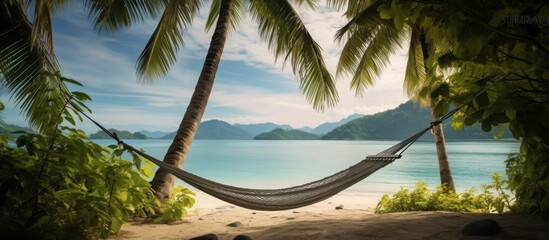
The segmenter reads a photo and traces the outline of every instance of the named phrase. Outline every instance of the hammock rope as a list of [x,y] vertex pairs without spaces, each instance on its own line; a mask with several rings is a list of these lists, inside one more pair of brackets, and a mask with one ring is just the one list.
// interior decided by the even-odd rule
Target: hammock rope
[[326,199],[344,190],[367,177],[373,173],[400,158],[403,153],[426,132],[450,117],[475,98],[493,86],[497,81],[485,88],[480,92],[468,99],[465,103],[449,112],[435,121],[431,122],[429,126],[410,137],[374,155],[369,155],[365,159],[350,167],[325,178],[301,185],[286,188],[276,189],[257,189],[236,187],[217,182],[198,176],[172,165],[168,164],[149,155],[124,142],[113,132],[111,132],[89,116],[83,112],[79,112],[88,119],[127,150],[133,152],[157,165],[161,169],[167,171],[183,181],[200,190],[212,196],[227,202],[247,209],[269,211],[285,210],[297,208],[313,204]]

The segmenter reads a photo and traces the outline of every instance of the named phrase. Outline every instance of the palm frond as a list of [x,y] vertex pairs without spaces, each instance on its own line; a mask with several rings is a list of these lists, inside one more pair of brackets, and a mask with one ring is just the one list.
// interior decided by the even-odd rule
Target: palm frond
[[117,0],[113,1],[109,0],[87,0],[86,5],[89,11],[89,17],[93,20],[95,29],[99,32],[105,31],[109,32],[113,32],[123,27],[129,26],[135,22],[143,21],[147,17],[153,17],[159,14],[165,6],[165,0]]
[[345,11],[344,15],[348,17],[348,18],[352,18],[360,13],[373,4],[378,4],[382,1],[377,1],[373,0],[371,1],[363,0],[359,1],[339,0],[327,0],[327,6],[331,8],[334,8],[338,10],[342,10],[345,9]]
[[338,64],[336,75],[347,74],[352,75],[351,88],[355,90],[357,95],[362,95],[365,89],[374,84],[376,79],[388,63],[391,55],[401,47],[401,43],[406,37],[407,28],[397,29],[390,21],[379,18],[378,9],[380,2],[377,2],[364,9],[337,32],[335,37],[337,41],[347,40],[342,50]]
[[52,112],[59,112],[69,91],[63,81],[59,77],[55,77],[50,73],[59,73],[57,61],[42,41],[35,42],[33,46],[33,29],[27,17],[25,12],[27,8],[20,2],[12,2],[0,4],[0,20],[3,24],[0,24],[0,72],[0,84],[25,115],[30,124],[41,131],[48,129],[52,123]]
[[[230,15],[229,31],[235,31],[238,25],[242,21],[242,17],[245,13],[246,8],[243,0],[233,0]],[[206,23],[205,27],[206,31],[210,31],[212,27],[216,24],[217,20],[221,6],[221,0],[213,0],[210,9]]]
[[401,44],[407,35],[404,28],[396,29],[393,24],[386,24],[380,26],[376,33],[374,38],[372,38],[364,52],[362,57],[355,70],[356,71],[351,81],[351,88],[355,90],[357,95],[362,95],[367,87],[371,86],[389,62],[389,57],[402,47]]
[[423,52],[420,42],[418,28],[412,28],[410,35],[410,41],[405,76],[404,84],[403,84],[405,91],[408,96],[412,96],[416,94],[423,85],[426,80],[426,75],[424,59]]
[[312,9],[315,9],[317,6],[318,0],[292,0],[293,3],[298,6],[306,6]]
[[194,17],[199,12],[199,8],[202,0],[187,0],[183,1],[177,0],[170,0],[167,4],[164,12],[156,28],[138,59],[137,64],[137,73],[140,81],[146,83],[163,76],[168,72],[170,67],[175,63],[178,49],[184,44],[182,33],[191,24]]
[[346,40],[344,47],[340,56],[339,62],[337,67],[336,76],[339,76],[343,73],[354,74],[357,62],[359,62],[368,44],[374,37],[381,25],[388,24],[386,20],[381,19],[377,11],[377,5],[372,5],[365,9],[359,14],[353,18],[344,26],[336,32],[335,39],[340,43]]
[[308,101],[312,103],[314,108],[318,110],[323,110],[325,106],[332,107],[337,103],[338,97],[333,78],[326,68],[322,55],[322,51],[320,47],[314,40],[301,20],[298,14],[287,0],[273,1],[250,0],[250,11],[254,20],[258,22],[259,33],[261,38],[268,43],[269,48],[273,51],[276,57],[284,56],[286,61],[290,61],[294,74],[298,75],[299,81],[300,89]]
[[43,46],[48,51],[53,54],[53,34],[51,24],[51,15],[50,0],[35,0],[34,13],[33,23],[32,30],[31,47],[36,47]]

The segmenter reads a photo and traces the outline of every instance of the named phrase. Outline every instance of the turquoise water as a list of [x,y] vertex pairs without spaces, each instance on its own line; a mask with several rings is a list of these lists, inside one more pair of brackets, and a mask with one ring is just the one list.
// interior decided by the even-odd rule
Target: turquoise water
[[[231,140],[195,140],[183,168],[187,171],[212,180],[236,186],[255,188],[273,188],[286,187],[301,184],[319,179],[344,169],[363,159],[367,155],[373,155],[396,143],[392,141],[275,141]],[[497,172],[504,173],[505,169],[504,161],[509,153],[517,152],[520,144],[515,141],[447,141],[447,149],[455,184],[458,191],[491,183],[490,174]],[[344,192],[350,194],[391,193],[402,187],[413,187],[416,182],[421,180],[432,186],[439,185],[438,165],[435,146],[433,142],[417,142],[404,153],[402,157]],[[142,149],[161,160],[172,140],[129,140],[125,142]],[[106,140],[95,140],[103,146],[114,142]]]

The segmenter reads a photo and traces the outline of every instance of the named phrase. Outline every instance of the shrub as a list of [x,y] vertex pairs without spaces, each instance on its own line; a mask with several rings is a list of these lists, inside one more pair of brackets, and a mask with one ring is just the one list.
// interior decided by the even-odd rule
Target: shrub
[[53,239],[68,238],[71,233],[79,234],[79,237],[94,237],[106,238],[118,232],[122,224],[135,216],[145,216],[155,213],[155,209],[161,209],[165,214],[166,221],[182,217],[186,212],[185,208],[191,207],[194,201],[189,190],[179,190],[185,196],[176,195],[175,200],[166,207],[162,207],[154,195],[147,179],[152,176],[151,163],[131,153],[132,161],[121,159],[124,151],[116,146],[102,147],[91,141],[83,131],[64,126],[49,136],[38,134],[22,134],[15,142],[11,135],[4,133],[0,138],[0,237]]
[[463,212],[502,213],[512,209],[511,201],[507,188],[507,181],[502,179],[502,174],[497,173],[492,175],[493,183],[488,185],[482,185],[480,194],[473,188],[468,190],[460,194],[452,191],[448,191],[444,185],[438,186],[435,190],[431,192],[426,184],[420,181],[416,183],[416,187],[410,193],[410,190],[403,188],[391,197],[387,194],[383,195],[380,201],[375,208],[375,213],[384,213],[408,211],[440,211]]

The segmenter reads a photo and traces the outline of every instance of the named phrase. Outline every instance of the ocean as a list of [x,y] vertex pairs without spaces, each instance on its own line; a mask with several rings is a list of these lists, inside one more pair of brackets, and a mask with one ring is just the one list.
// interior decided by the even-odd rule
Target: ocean
[[[362,160],[368,155],[373,155],[393,145],[397,141],[271,141],[237,140],[195,140],[183,167],[187,171],[208,179],[235,186],[253,188],[277,188],[294,186],[320,179],[344,169]],[[341,193],[355,195],[378,195],[382,193],[394,193],[402,187],[413,188],[417,181],[423,181],[431,187],[437,186],[440,182],[435,146],[433,142],[416,142],[399,159]],[[519,152],[519,142],[507,140],[489,141],[447,141],[448,155],[455,184],[457,191],[462,191],[473,187],[478,189],[483,184],[491,183],[491,173],[505,173],[505,161],[509,153]],[[126,142],[137,148],[141,148],[151,155],[161,160],[172,140],[152,140],[127,140]],[[93,140],[99,144],[104,145],[114,144],[112,140]]]

